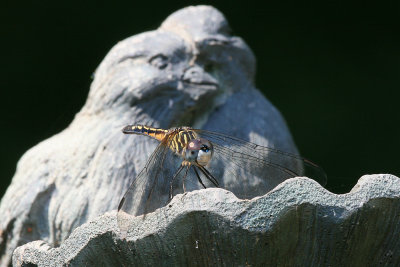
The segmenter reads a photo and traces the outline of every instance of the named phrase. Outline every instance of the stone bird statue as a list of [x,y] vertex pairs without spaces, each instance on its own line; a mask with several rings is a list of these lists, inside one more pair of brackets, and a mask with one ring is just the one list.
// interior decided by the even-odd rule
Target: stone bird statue
[[255,73],[255,58],[250,49],[241,38],[232,35],[227,21],[219,11],[209,6],[187,7],[170,15],[157,30],[138,34],[120,42],[112,48],[96,71],[87,101],[70,125],[64,130],[27,151],[19,161],[15,175],[0,204],[0,266],[10,265],[12,252],[16,247],[31,241],[41,239],[54,246],[58,246],[78,226],[108,211],[116,209],[119,201],[133,179],[144,165],[147,158],[157,145],[155,140],[133,136],[124,136],[121,132],[122,127],[128,124],[143,124],[165,128],[184,125],[210,130],[222,131],[236,137],[293,153],[298,153],[282,117],[275,107],[254,87],[253,80]]

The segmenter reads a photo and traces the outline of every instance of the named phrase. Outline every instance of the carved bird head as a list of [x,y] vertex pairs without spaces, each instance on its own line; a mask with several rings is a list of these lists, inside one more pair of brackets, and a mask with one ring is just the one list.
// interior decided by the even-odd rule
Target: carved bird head
[[120,42],[110,51],[96,72],[95,79],[92,85],[88,102],[83,110],[90,113],[113,112],[124,113],[140,122],[163,127],[169,127],[173,125],[199,125],[204,117],[224,102],[229,95],[252,84],[255,62],[252,52],[241,39],[230,35],[230,29],[223,15],[213,8],[204,7],[197,10],[197,20],[188,20],[193,11],[189,8],[177,12],[168,17],[159,29],[134,36]]

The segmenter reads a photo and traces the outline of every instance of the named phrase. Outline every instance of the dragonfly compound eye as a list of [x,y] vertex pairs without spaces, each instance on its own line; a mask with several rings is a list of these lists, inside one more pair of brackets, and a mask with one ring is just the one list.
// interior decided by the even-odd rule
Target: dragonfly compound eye
[[213,153],[213,149],[212,145],[209,141],[204,139],[200,139],[200,143],[201,143],[199,151],[197,157],[197,163],[202,166],[206,166],[208,164],[212,157]]
[[192,139],[188,144],[185,151],[185,160],[191,162],[195,162],[199,165],[202,166],[206,166],[209,162],[211,159],[213,153],[213,149],[212,145],[208,140],[201,138],[197,139]]

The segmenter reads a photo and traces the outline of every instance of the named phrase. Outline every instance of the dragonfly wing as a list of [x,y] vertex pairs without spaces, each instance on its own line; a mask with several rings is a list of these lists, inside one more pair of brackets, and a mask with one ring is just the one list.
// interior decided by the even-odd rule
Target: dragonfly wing
[[[144,167],[134,180],[126,192],[119,205],[117,219],[121,233],[125,236],[130,226],[130,215],[137,216],[144,215],[164,206],[171,200],[170,195],[174,196],[180,193],[187,192],[204,188],[200,182],[192,166],[183,166],[183,169],[177,173],[181,166],[183,159],[171,150],[169,147],[172,138],[168,137],[159,144],[146,163]],[[199,170],[202,182],[207,188],[213,186],[211,182],[206,179]]]
[[327,180],[325,174],[321,168],[309,161],[297,155],[262,146],[223,134],[201,130],[194,130],[199,136],[208,140],[213,144],[214,154],[209,164],[204,167],[186,165],[182,167],[183,158],[169,148],[173,137],[168,135],[158,146],[152,154],[143,169],[134,180],[122,199],[118,208],[118,224],[122,233],[126,234],[130,226],[127,215],[144,215],[166,205],[173,195],[209,187],[221,187],[233,192],[238,198],[250,198],[265,194],[286,179],[302,175],[307,168],[314,170],[317,175],[311,177],[322,183]]
[[222,184],[221,186],[233,192],[237,196],[241,198],[249,198],[267,193],[277,185],[288,178],[305,175],[309,176],[323,185],[326,183],[326,176],[323,170],[315,164],[308,160],[298,155],[259,145],[223,134],[202,130],[195,130],[199,136],[206,139],[212,143],[214,148],[214,154],[212,160],[207,168],[218,177],[222,177]]
[[139,216],[151,212],[165,204],[168,199],[168,194],[165,193],[165,186],[167,182],[166,178],[169,173],[164,172],[166,164],[171,164],[170,149],[167,147],[169,140],[165,140],[159,144],[146,163],[145,166],[135,178],[121,200],[118,209],[118,223],[120,230],[124,233],[126,233],[129,227],[127,217],[129,215]]

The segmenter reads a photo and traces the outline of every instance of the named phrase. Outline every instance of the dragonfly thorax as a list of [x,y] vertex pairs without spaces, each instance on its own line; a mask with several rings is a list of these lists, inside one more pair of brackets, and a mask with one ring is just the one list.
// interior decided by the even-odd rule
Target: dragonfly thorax
[[199,139],[193,139],[189,141],[184,151],[184,155],[185,161],[203,166],[207,165],[211,159],[213,154],[213,148],[211,143],[207,140],[202,138],[197,138]]

